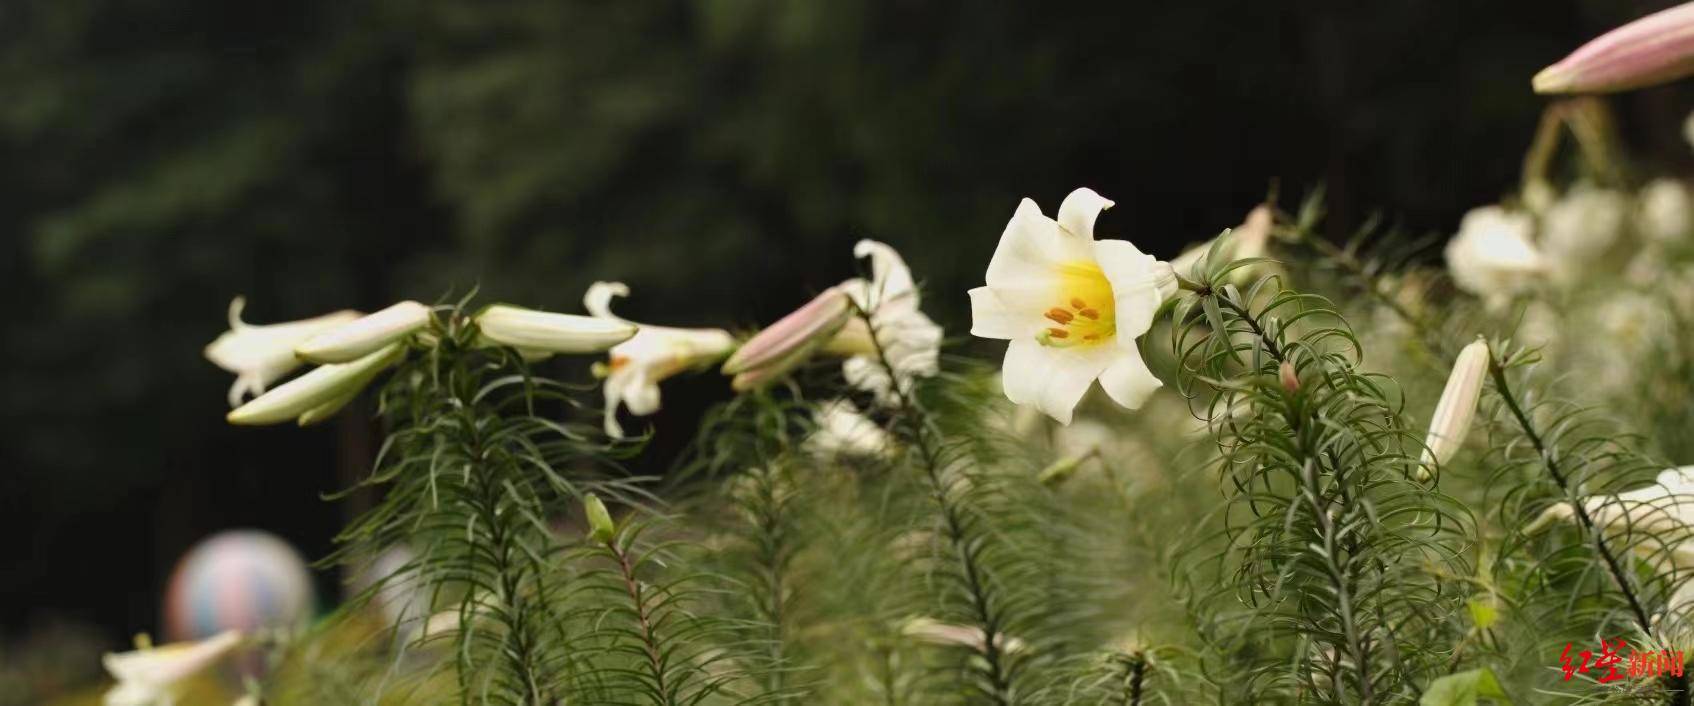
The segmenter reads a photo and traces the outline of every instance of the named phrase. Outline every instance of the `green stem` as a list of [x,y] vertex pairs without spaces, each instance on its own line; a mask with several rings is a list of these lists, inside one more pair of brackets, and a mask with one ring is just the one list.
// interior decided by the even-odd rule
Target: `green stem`
[[619,546],[615,536],[605,541],[604,546],[618,566],[623,585],[633,607],[647,668],[654,679],[655,692],[654,697],[657,702],[670,706],[675,704],[666,681],[663,656],[656,636],[653,617],[642,587],[635,573],[634,566],[627,549]]

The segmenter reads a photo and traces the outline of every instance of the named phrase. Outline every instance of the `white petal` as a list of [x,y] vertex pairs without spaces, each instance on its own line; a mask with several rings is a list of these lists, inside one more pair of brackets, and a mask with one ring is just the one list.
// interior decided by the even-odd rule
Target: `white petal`
[[1157,258],[1140,252],[1131,242],[1120,240],[1106,240],[1094,242],[1094,253],[1101,270],[1111,284],[1116,311],[1117,337],[1129,345],[1149,329],[1163,298],[1159,289],[1160,269]]
[[620,386],[612,384],[609,377],[603,386],[604,402],[604,408],[603,429],[608,436],[615,439],[620,439],[624,437],[624,431],[617,419],[617,413],[622,397],[622,391]]
[[1090,240],[1094,238],[1093,230],[1098,214],[1104,210],[1112,207],[1114,203],[1088,188],[1084,187],[1071,192],[1060,205],[1057,220],[1058,224],[1072,235]]
[[402,301],[384,309],[320,333],[299,344],[294,351],[301,358],[320,363],[346,363],[364,357],[429,325],[432,317],[430,307],[415,301]]
[[1127,350],[1120,353],[1108,367],[1102,372],[1099,379],[1102,387],[1111,398],[1120,405],[1129,409],[1138,409],[1163,383],[1152,374],[1137,350]]
[[1089,239],[1068,234],[1058,227],[1057,223],[1043,215],[1033,201],[1024,198],[1003,232],[986,274],[986,283],[992,287],[1020,287],[1041,286],[1051,282],[1056,276],[1053,268],[1058,264],[1091,260],[1092,256]]
[[971,334],[982,338],[1009,339],[1032,337],[1044,327],[1039,300],[1021,299],[1011,301],[989,287],[977,287],[969,291],[972,310],[972,323]]
[[1033,404],[1062,424],[1069,424],[1075,406],[1093,383],[1113,360],[1117,350],[1109,346],[1088,346],[1062,349],[1043,346],[1032,338],[1014,339],[1009,346],[1002,375],[1004,390],[1010,400],[1019,404]]
[[483,337],[492,342],[517,348],[567,354],[603,351],[634,336],[638,330],[636,326],[616,319],[544,312],[501,304],[489,306],[474,317]]
[[629,289],[625,283],[597,281],[592,284],[586,292],[583,300],[585,309],[594,316],[603,318],[620,319],[610,311],[611,300],[615,297],[629,297]]
[[272,424],[296,419],[301,415],[349,395],[354,395],[382,371],[404,358],[406,350],[402,343],[391,343],[386,347],[350,363],[323,365],[261,395],[229,413],[226,418],[229,423],[243,425]]
[[856,258],[871,258],[872,275],[867,298],[860,304],[874,311],[890,301],[910,299],[910,305],[915,308],[917,295],[915,285],[909,269],[901,257],[892,247],[877,241],[865,239],[855,244],[854,253]]

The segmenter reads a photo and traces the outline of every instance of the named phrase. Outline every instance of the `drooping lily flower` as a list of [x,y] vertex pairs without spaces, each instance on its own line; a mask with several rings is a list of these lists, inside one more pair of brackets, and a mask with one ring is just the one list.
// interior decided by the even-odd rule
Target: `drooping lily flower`
[[[853,316],[827,348],[831,352],[848,355],[843,364],[843,374],[849,384],[873,393],[880,404],[891,406],[898,404],[895,381],[890,381],[886,367],[893,367],[899,393],[909,393],[916,378],[932,376],[939,370],[939,351],[944,332],[920,309],[920,297],[909,269],[896,251],[885,244],[868,239],[857,242],[854,249],[855,258],[871,258],[872,278],[848,280],[840,286],[860,310],[868,313],[869,326],[863,316]],[[886,356],[889,365],[885,366],[878,356]]]
[[428,326],[432,315],[430,308],[418,302],[409,300],[400,302],[351,322],[323,331],[300,344],[294,351],[300,358],[317,363],[347,363],[365,356]]
[[1433,413],[1421,461],[1420,476],[1427,477],[1427,467],[1444,465],[1462,444],[1472,425],[1480,394],[1490,363],[1489,347],[1485,341],[1479,339],[1465,346],[1457,357],[1443,392]]
[[511,346],[528,355],[596,353],[628,340],[637,334],[637,326],[619,319],[545,312],[496,303],[485,308],[474,317],[482,337],[495,344]]
[[301,364],[294,351],[296,346],[320,332],[357,319],[361,314],[348,309],[310,319],[269,325],[250,325],[240,319],[246,302],[242,296],[231,300],[228,317],[230,329],[204,348],[205,357],[218,366],[238,376],[229,391],[229,403],[232,408],[239,406],[247,394],[262,395],[268,387]]
[[852,301],[841,286],[827,289],[805,305],[764,329],[743,344],[726,360],[721,369],[724,374],[734,376],[733,387],[739,391],[754,389],[779,379],[812,357],[839,333],[852,316]]
[[[1583,501],[1585,511],[1598,526],[1616,530],[1629,530],[1644,536],[1644,540],[1636,543],[1632,548],[1646,559],[1662,564],[1657,570],[1667,571],[1673,568],[1694,569],[1694,465],[1663,470],[1652,484],[1612,496],[1592,496]],[[1575,508],[1569,503],[1561,503],[1550,507],[1524,529],[1525,534],[1533,533],[1557,521],[1576,518]]]
[[838,399],[819,405],[813,412],[815,429],[804,443],[805,449],[817,457],[830,458],[839,456],[874,457],[886,454],[893,448],[893,437],[883,428],[862,414],[848,400]]
[[1006,227],[986,274],[987,285],[970,290],[974,336],[1010,340],[1003,370],[1004,392],[1013,403],[1034,405],[1061,423],[1069,423],[1074,408],[1097,378],[1114,402],[1136,410],[1162,383],[1148,370],[1135,341],[1148,330],[1163,298],[1158,285],[1166,266],[1123,240],[1094,241],[1093,226],[1098,213],[1113,204],[1088,188],[1073,191],[1060,206],[1057,220],[1046,217],[1032,200],[1024,199]]
[[138,649],[128,652],[106,654],[103,659],[104,666],[118,683],[104,694],[105,706],[173,706],[183,681],[210,667],[229,654],[241,643],[242,637],[238,631],[226,631],[205,640],[152,647],[144,639],[138,639]]
[[1514,295],[1530,288],[1547,270],[1546,260],[1531,240],[1533,222],[1527,213],[1508,211],[1498,206],[1487,206],[1471,210],[1462,219],[1459,232],[1446,246],[1445,258],[1456,285],[1482,298],[1492,306],[1498,306]]
[[262,425],[297,420],[304,424],[316,422],[344,406],[383,370],[403,360],[406,350],[403,343],[396,342],[352,362],[320,366],[250,401],[229,413],[226,418],[229,423],[240,425]]
[[604,366],[605,430],[609,436],[622,437],[623,431],[616,418],[617,408],[622,403],[633,415],[642,416],[656,412],[660,406],[659,383],[670,376],[711,363],[729,354],[736,347],[736,340],[729,332],[719,329],[694,329],[634,324],[614,315],[609,308],[613,297],[629,295],[628,286],[617,282],[596,282],[585,292],[584,307],[596,317],[637,326],[639,331],[631,338],[612,347],[609,352],[609,362]]
[[1536,74],[1532,81],[1535,92],[1545,94],[1616,92],[1664,83],[1694,74],[1694,3],[1686,3],[1641,18],[1610,31],[1585,44],[1568,56]]

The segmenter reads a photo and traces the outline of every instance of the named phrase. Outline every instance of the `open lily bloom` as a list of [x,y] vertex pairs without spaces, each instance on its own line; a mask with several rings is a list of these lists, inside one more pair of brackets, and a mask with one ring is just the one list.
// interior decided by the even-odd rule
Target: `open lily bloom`
[[[854,251],[857,258],[871,258],[872,279],[855,278],[840,285],[858,308],[868,313],[869,326],[861,316],[852,318],[826,349],[850,356],[843,362],[843,374],[851,385],[873,393],[880,404],[891,406],[897,404],[896,381],[890,380],[886,367],[892,367],[900,393],[909,393],[915,378],[932,376],[937,372],[942,329],[920,309],[920,298],[909,269],[896,251],[885,244],[868,239],[857,242]],[[887,366],[879,358],[879,354],[887,357]]]
[[1087,188],[1073,191],[1060,206],[1057,219],[1047,218],[1033,201],[1024,198],[1005,230],[986,273],[986,286],[970,290],[974,336],[1010,340],[1003,370],[1004,392],[1013,403],[1034,405],[1061,423],[1068,424],[1077,403],[1097,379],[1114,402],[1136,410],[1162,383],[1148,370],[1135,341],[1149,329],[1162,300],[1159,284],[1168,267],[1124,240],[1094,241],[1093,226],[1098,214],[1113,203]]
[[103,696],[106,706],[171,706],[175,703],[176,691],[184,680],[197,674],[216,663],[239,646],[242,638],[238,631],[227,631],[202,641],[141,648],[130,652],[105,654],[103,661],[106,669],[119,682]]
[[1528,289],[1547,272],[1546,259],[1531,240],[1534,225],[1527,213],[1508,211],[1498,206],[1487,206],[1471,210],[1462,219],[1458,233],[1445,247],[1445,260],[1457,286],[1482,298],[1492,306],[1499,306],[1512,296]]
[[862,414],[847,400],[835,400],[819,405],[813,412],[815,429],[805,442],[806,450],[817,456],[827,458],[838,456],[874,457],[888,453],[893,447],[893,438],[886,430]]
[[228,316],[230,329],[204,348],[205,357],[218,366],[237,375],[228,393],[231,408],[240,406],[246,395],[262,395],[269,386],[303,363],[295,354],[296,346],[315,335],[359,318],[359,312],[344,310],[309,319],[269,325],[250,325],[240,319],[246,300],[237,296],[230,303]]
[[609,308],[613,297],[628,296],[629,288],[620,282],[595,282],[584,296],[584,306],[593,316],[635,326],[638,330],[635,336],[610,348],[608,363],[604,366],[605,432],[614,437],[624,436],[616,417],[618,405],[624,405],[632,415],[643,416],[656,412],[660,406],[659,383],[670,376],[717,361],[730,353],[736,347],[736,340],[729,332],[719,329],[696,329],[634,324],[614,315]]
[[[1635,544],[1637,551],[1650,554],[1665,550],[1674,564],[1686,568],[1694,568],[1694,465],[1664,470],[1658,475],[1655,483],[1613,496],[1591,497],[1583,501],[1585,511],[1600,527],[1654,534],[1657,538]],[[1549,508],[1525,529],[1525,533],[1532,533],[1558,520],[1567,520],[1576,517],[1575,507],[1568,503],[1560,503]]]

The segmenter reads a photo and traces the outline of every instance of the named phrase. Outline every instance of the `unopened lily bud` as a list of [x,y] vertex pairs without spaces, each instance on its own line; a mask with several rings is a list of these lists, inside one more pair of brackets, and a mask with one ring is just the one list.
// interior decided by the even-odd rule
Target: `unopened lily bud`
[[1300,388],[1300,383],[1296,369],[1292,362],[1284,361],[1279,365],[1279,381],[1284,390],[1291,395],[1297,393]]
[[297,419],[304,415],[309,415],[308,423],[322,417],[324,408],[338,402],[348,402],[381,371],[404,358],[405,348],[400,343],[391,343],[386,347],[350,363],[323,365],[265,393],[229,413],[226,418],[229,423],[240,425],[258,425],[273,424]]
[[1694,73],[1694,3],[1687,3],[1646,16],[1619,27],[1583,45],[1570,55],[1535,75],[1531,83],[1537,93],[1548,94],[1614,92],[1669,82]]
[[584,507],[586,519],[589,527],[588,537],[596,542],[605,543],[611,541],[615,535],[616,527],[606,506],[596,495],[589,493],[584,498]]
[[816,351],[831,340],[846,324],[852,315],[852,299],[839,287],[833,287],[820,294],[804,306],[761,331],[741,346],[721,367],[723,374],[737,376],[757,370],[753,386],[763,385],[780,377],[806,361]]
[[1427,477],[1427,467],[1445,464],[1462,444],[1472,424],[1481,390],[1490,365],[1489,347],[1484,340],[1478,339],[1461,350],[1433,415],[1422,458],[1421,477]]
[[495,304],[486,308],[473,318],[483,338],[496,344],[510,346],[528,354],[557,353],[569,354],[602,352],[635,336],[638,326],[616,319],[536,311],[511,305]]
[[295,352],[300,358],[319,363],[346,363],[363,357],[428,326],[431,318],[431,308],[418,302],[407,300],[315,335],[296,347]]

